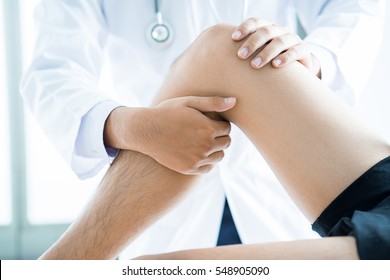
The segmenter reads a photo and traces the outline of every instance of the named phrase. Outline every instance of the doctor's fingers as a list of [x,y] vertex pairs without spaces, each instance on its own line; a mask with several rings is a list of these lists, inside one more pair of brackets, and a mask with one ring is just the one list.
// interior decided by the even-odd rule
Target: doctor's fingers
[[[251,65],[256,69],[260,68],[275,58],[276,58],[273,62],[273,66],[278,66],[281,55],[285,52],[291,51],[284,57],[281,58],[297,58],[294,60],[303,59],[307,54],[303,52],[303,48],[297,47],[303,43],[301,39],[297,35],[293,34],[287,34],[282,36],[281,36],[274,39],[259,52],[256,57],[251,60]],[[279,56],[279,60],[277,57]]]
[[242,23],[233,31],[232,35],[232,39],[236,41],[240,41],[248,35],[255,32],[260,28],[265,26],[269,26],[276,25],[275,23],[269,20],[256,18],[253,17],[246,20]]
[[274,40],[278,40],[278,43],[282,45],[286,43],[287,38],[283,38],[283,36],[288,34],[292,34],[287,27],[277,26],[264,26],[259,29],[254,33],[248,36],[243,44],[237,52],[238,56],[242,59],[247,59],[259,49],[266,45],[268,43]]
[[204,165],[198,168],[197,173],[196,171],[196,175],[206,174],[206,173],[210,172],[213,168],[214,166],[209,164],[208,165]]
[[272,64],[276,67],[282,67],[291,63],[291,62],[298,61],[304,65],[304,66],[310,70],[312,67],[313,62],[312,55],[308,48],[303,43],[294,46],[290,48],[286,51],[282,53],[273,60]]
[[231,130],[231,126],[230,122],[226,121],[219,121],[213,120],[214,133],[211,136],[215,138],[223,136],[227,136],[230,134]]
[[231,143],[231,137],[227,135],[228,136],[224,136],[215,138],[212,144],[212,146],[209,150],[207,156],[209,156],[218,151],[224,150],[230,147]]
[[191,175],[192,174],[201,174],[210,171],[212,166],[214,165],[223,159],[224,155],[224,151],[223,150],[228,148],[231,144],[231,140],[230,136],[222,136],[224,137],[219,137],[215,139],[213,143],[208,147],[207,152],[202,155],[202,159],[197,162],[195,166],[192,167]]
[[199,162],[198,166],[197,174],[201,174],[209,172],[213,167],[216,164],[222,160],[225,154],[224,155],[224,151],[221,150],[211,154],[210,156],[203,160],[204,161]]

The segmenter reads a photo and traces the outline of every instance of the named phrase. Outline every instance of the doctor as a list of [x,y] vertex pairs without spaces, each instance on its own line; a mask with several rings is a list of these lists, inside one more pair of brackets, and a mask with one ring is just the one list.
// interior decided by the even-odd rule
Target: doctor
[[[161,111],[146,108],[151,102],[171,64],[206,27],[222,22],[240,25],[231,38],[243,42],[237,56],[247,60],[251,53],[269,43],[256,57],[247,62],[257,69],[269,61],[277,68],[297,59],[340,95],[348,104],[353,104],[355,97],[362,89],[380,44],[383,19],[383,1],[286,1],[231,0],[225,1],[206,0],[170,1],[69,1],[51,0],[42,2],[40,32],[34,58],[21,83],[22,94],[48,136],[77,175],[81,178],[91,177],[112,161],[119,149],[135,150],[149,155],[165,166],[186,174],[207,173],[224,155],[223,151],[230,145],[222,162],[209,172],[178,206],[136,240],[124,253],[124,257],[129,258],[140,255],[233,243],[254,243],[317,237],[308,228],[308,223],[291,202],[264,161],[252,145],[238,129],[227,124],[200,117],[199,112],[218,111],[228,109],[212,103],[212,99],[195,99],[190,104],[177,102]],[[99,76],[106,57],[111,70],[115,92],[104,92],[98,86]],[[297,15],[308,35],[303,42],[295,36]],[[206,124],[212,126],[212,130],[204,131],[195,138],[192,132]],[[178,129],[189,124],[195,129],[189,131]],[[276,205],[280,209],[277,213],[266,210]],[[356,67],[356,56],[359,62],[366,67]]]

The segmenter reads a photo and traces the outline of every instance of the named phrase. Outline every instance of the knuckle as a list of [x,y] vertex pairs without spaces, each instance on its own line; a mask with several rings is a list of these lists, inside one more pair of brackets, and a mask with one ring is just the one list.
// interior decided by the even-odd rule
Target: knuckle
[[251,30],[255,27],[258,20],[258,19],[254,17],[250,17],[252,18],[249,18],[242,23],[239,28],[240,30],[247,34],[251,32]]
[[203,146],[201,152],[200,157],[203,159],[205,159],[210,152],[213,148],[213,146],[211,144],[207,144]]
[[228,121],[225,128],[226,134],[230,134],[231,132],[231,125]]
[[252,35],[246,42],[246,44],[245,42],[247,49],[248,47],[249,52],[251,52],[255,51],[258,47],[259,42],[258,41],[257,37]]
[[202,172],[203,174],[208,173],[212,170],[213,166],[211,165],[206,165],[202,167]]
[[198,169],[201,159],[200,157],[193,157],[191,160],[186,163],[186,169],[189,170],[193,171],[197,169]]
[[186,175],[192,175],[196,174],[196,171],[192,169],[185,169],[187,170],[180,171],[178,172],[183,174]]
[[206,139],[199,147],[199,152],[197,156],[198,156],[197,160],[199,161],[204,159],[209,153],[213,148],[212,142],[210,137],[209,139]]
[[271,36],[273,34],[274,26],[268,25],[264,26],[263,26],[259,29],[264,35],[268,36]]
[[255,17],[250,17],[247,21],[251,23],[252,24],[257,24],[259,22],[259,18]]
[[191,174],[197,169],[197,165],[193,159],[192,157],[191,159],[187,160],[183,165],[181,171],[182,169],[181,173],[186,174]]
[[296,48],[290,48],[286,53],[285,51],[285,56],[289,59],[296,58],[298,54],[298,52]]
[[218,162],[222,160],[223,159],[225,155],[224,151],[220,151],[218,154],[217,159]]
[[[208,125],[210,126],[206,126],[203,130],[204,130],[204,135],[205,141],[207,141],[213,138],[216,132],[216,130],[212,125]],[[208,142],[206,142],[203,144],[208,144]]]
[[272,55],[272,51],[267,48],[266,48],[260,52],[258,56],[265,62],[269,60],[269,59]]
[[247,21],[242,24],[241,25],[239,29],[245,34],[246,34],[248,33],[250,29],[250,25],[252,25]]
[[204,119],[201,126],[197,128],[197,133],[194,135],[196,135],[198,139],[196,140],[200,141],[204,141],[203,140],[208,138],[209,133],[212,128],[212,126],[210,124],[209,120],[206,119],[205,121]]
[[254,16],[251,17],[246,20],[249,22],[251,21],[252,22],[256,20],[256,17],[252,17]]
[[226,139],[225,146],[226,148],[230,147],[231,143],[231,138],[229,135]]
[[281,36],[274,38],[273,41],[278,44],[282,45],[286,45],[288,40],[285,36]]
[[278,58],[286,64],[291,62],[295,60],[294,56],[289,55],[288,53],[284,53],[283,55]]
[[283,63],[285,63],[289,61],[289,59],[287,55],[286,56],[286,52],[284,52],[277,56],[277,58]]
[[220,98],[216,96],[214,96],[211,101],[212,103],[216,108],[220,106],[221,104],[221,98]]

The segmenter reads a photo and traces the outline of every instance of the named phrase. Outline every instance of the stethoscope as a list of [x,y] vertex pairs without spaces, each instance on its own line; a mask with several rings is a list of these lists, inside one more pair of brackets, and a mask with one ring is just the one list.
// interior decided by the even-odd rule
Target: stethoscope
[[[153,46],[159,48],[163,48],[169,46],[172,42],[174,38],[174,34],[173,29],[168,22],[163,20],[162,13],[160,9],[159,0],[154,0],[154,9],[156,16],[156,20],[149,24],[146,30],[146,37],[149,43]],[[214,16],[219,23],[222,21],[213,2],[211,0],[207,0]],[[248,0],[244,0],[243,3],[242,16],[242,20],[244,20],[246,16],[248,8]]]
[[154,9],[156,16],[156,20],[149,24],[146,30],[146,36],[150,44],[156,47],[165,47],[170,45],[173,40],[174,36],[173,29],[169,23],[163,20],[162,13],[160,9],[159,0],[154,0]]

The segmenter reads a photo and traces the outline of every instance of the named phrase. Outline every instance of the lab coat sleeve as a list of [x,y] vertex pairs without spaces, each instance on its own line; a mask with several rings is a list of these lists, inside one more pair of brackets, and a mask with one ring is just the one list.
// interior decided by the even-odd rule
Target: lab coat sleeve
[[39,32],[34,56],[30,65],[22,77],[20,88],[22,96],[48,137],[58,150],[62,156],[80,178],[85,178],[93,176],[110,161],[110,157],[107,153],[103,143],[103,129],[106,118],[113,109],[120,105],[110,99],[108,95],[97,86],[104,59],[103,48],[107,37],[106,24],[100,1],[96,0],[83,1],[73,0],[44,0],[36,11],[37,18],[39,22]]
[[321,65],[322,80],[340,96],[345,101],[352,106],[355,103],[356,99],[363,90],[371,72],[383,38],[385,1],[381,0],[319,0],[307,1],[295,0],[295,7],[301,23],[307,34],[305,41],[310,50],[319,61]]

